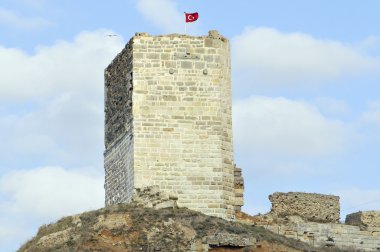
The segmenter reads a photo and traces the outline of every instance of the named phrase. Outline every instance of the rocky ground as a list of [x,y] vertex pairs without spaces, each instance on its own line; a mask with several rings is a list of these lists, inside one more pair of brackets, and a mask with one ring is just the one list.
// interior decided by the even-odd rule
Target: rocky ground
[[53,224],[42,226],[35,237],[22,246],[18,251],[129,251],[133,252],[138,251],[152,252],[157,251],[167,252],[174,251],[213,251],[217,252],[230,251],[256,251],[260,252],[269,251],[340,251],[326,248],[317,249],[300,242],[277,235],[257,226],[242,224],[204,215],[200,213],[186,209],[169,208],[156,210],[151,208],[145,208],[135,205],[119,205],[64,218]]

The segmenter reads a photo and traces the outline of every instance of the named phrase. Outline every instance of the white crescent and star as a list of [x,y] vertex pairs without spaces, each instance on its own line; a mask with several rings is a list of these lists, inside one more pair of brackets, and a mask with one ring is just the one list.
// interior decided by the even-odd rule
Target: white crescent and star
[[193,15],[188,15],[188,21],[193,21],[195,18]]

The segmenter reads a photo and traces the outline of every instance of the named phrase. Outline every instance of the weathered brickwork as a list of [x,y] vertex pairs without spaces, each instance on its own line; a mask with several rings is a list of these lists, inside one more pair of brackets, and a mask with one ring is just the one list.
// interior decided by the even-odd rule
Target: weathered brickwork
[[294,215],[302,217],[305,220],[317,222],[321,222],[338,223],[340,218],[340,209],[339,198],[338,196],[309,193],[290,192],[288,193],[275,193],[269,196],[269,200],[272,202],[271,214],[276,215],[281,217]]
[[134,181],[133,158],[133,136],[131,132],[128,132],[112,146],[105,153],[104,163],[105,165],[105,187],[106,195],[105,202],[107,206],[109,205],[116,204],[122,202],[129,202],[132,197],[134,189]]
[[130,41],[123,50],[112,62],[105,71],[105,143],[106,151],[110,149],[112,144],[113,145],[127,133],[132,132],[132,93],[133,83],[132,60],[133,62],[131,43]]
[[345,251],[380,251],[380,228],[373,228],[366,231],[360,230],[360,228],[356,226],[346,225],[343,224],[327,223],[299,222],[297,223],[279,224],[265,225],[265,227],[273,232],[283,235],[289,238],[293,238],[310,244],[317,247],[332,247],[334,246],[342,249]]
[[105,135],[106,205],[130,201],[134,189],[157,185],[161,190],[178,196],[178,207],[187,207],[204,213],[229,219],[234,219],[235,206],[242,206],[242,189],[237,197],[235,183],[232,137],[230,69],[230,53],[229,42],[215,31],[211,31],[208,36],[195,37],[183,35],[150,36],[144,33],[137,33],[105,71]]
[[[272,209],[270,213],[262,215],[251,216],[244,213],[237,213],[237,220],[242,223],[261,226],[281,235],[308,243],[313,246],[318,247],[337,247],[345,251],[380,251],[380,238],[379,211],[360,212],[348,215],[346,219],[346,224],[336,223],[335,218],[329,218],[325,219],[325,216],[330,216],[332,210],[328,210],[329,206],[334,205],[335,217],[339,208],[335,207],[335,202],[339,202],[339,198],[335,196],[316,194],[294,193],[275,193],[269,197],[272,201]],[[310,213],[313,213],[313,218],[318,217],[326,223],[319,223],[314,221],[310,221]],[[322,211],[320,215],[315,215],[318,211]]]
[[234,176],[235,184],[234,182],[235,188],[234,186],[235,198],[235,211],[240,212],[241,210],[241,208],[244,204],[244,197],[243,199],[244,193],[244,181],[241,168],[239,168],[235,166],[234,172]]
[[132,106],[132,79],[133,75],[132,68],[132,53],[130,42],[105,70],[105,146],[106,150],[104,154],[105,176],[105,189],[106,193],[105,200],[106,205],[115,204],[121,202],[128,202],[132,199],[134,181],[133,158],[133,139]]
[[351,225],[359,226],[363,229],[367,229],[367,227],[379,227],[380,229],[380,211],[362,211],[354,213],[353,213],[346,216],[345,223]]

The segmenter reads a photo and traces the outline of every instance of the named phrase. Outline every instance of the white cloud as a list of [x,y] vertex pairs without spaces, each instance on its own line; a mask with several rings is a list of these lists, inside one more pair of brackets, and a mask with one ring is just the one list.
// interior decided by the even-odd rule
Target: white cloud
[[232,39],[233,57],[233,64],[236,70],[241,74],[246,73],[252,81],[248,85],[255,86],[271,86],[298,85],[312,83],[318,83],[322,80],[329,80],[348,75],[379,71],[380,69],[380,59],[376,58],[372,58],[354,47],[337,41],[317,39],[309,35],[301,33],[285,33],[269,28],[248,28],[242,34]]
[[314,102],[319,109],[322,113],[327,115],[328,116],[336,116],[336,117],[348,115],[350,112],[350,108],[348,104],[344,101],[335,99],[330,97],[317,97]]
[[9,251],[17,249],[15,246],[19,246],[36,233],[38,227],[56,220],[61,217],[99,208],[104,206],[103,176],[92,171],[94,168],[70,170],[60,167],[43,167],[29,170],[20,170],[8,173],[0,177],[0,190],[2,197],[0,204],[0,221],[2,224],[0,230],[0,248]]
[[2,23],[6,25],[14,26],[14,27],[28,30],[35,29],[43,28],[53,25],[51,24],[53,23],[46,19],[39,17],[24,17],[10,10],[6,9],[0,7],[0,24]]
[[258,153],[274,153],[282,155],[307,156],[318,156],[337,153],[343,149],[349,135],[349,131],[343,123],[338,121],[329,119],[323,116],[316,108],[305,102],[301,101],[290,100],[285,98],[253,97],[247,99],[238,101],[233,105],[234,133],[234,140],[239,149],[245,153],[253,152]]
[[8,173],[0,178],[0,189],[2,193],[6,195],[9,200],[1,203],[1,211],[7,211],[14,214],[27,214],[31,216],[39,216],[52,219],[84,211],[90,209],[101,208],[104,204],[103,176],[92,174],[85,170],[68,170],[61,167],[43,167],[30,170],[20,170]]
[[[21,225],[18,225],[16,217],[13,221],[10,221],[7,223],[0,218],[1,223],[0,230],[0,247],[1,251],[15,251],[25,242],[29,239],[35,234],[36,230],[33,230],[33,234],[26,230],[25,226]],[[6,216],[9,218],[9,215]]]
[[20,115],[14,114],[10,116],[0,116],[0,130],[8,133],[0,135],[0,140],[3,144],[0,147],[0,157],[3,161],[15,159],[16,156],[21,158],[11,163],[17,163],[27,159],[29,163],[35,159],[43,163],[85,165],[95,165],[102,162],[103,138],[103,99],[97,99],[92,96],[84,94],[69,94],[67,93],[44,103],[28,113]]
[[[3,162],[3,168],[9,161],[14,165],[24,165],[39,160],[39,164],[56,164],[72,166],[95,165],[102,162],[103,140],[103,70],[123,47],[124,43],[120,37],[114,37],[110,38],[104,35],[113,32],[100,30],[93,32],[82,32],[72,42],[60,41],[49,47],[39,47],[34,55],[28,55],[18,49],[0,48],[0,74],[2,81],[0,85],[0,97],[2,101],[10,101],[0,114],[0,130],[8,134],[1,134],[0,158]],[[26,102],[25,107],[17,105],[15,109],[11,106],[20,101]]]
[[[18,49],[0,47],[0,78],[0,98],[2,102],[0,113],[0,131],[7,133],[0,134],[0,169],[3,174],[7,171],[14,170],[0,177],[0,227],[0,247],[6,251],[13,251],[16,242],[23,242],[34,233],[40,225],[53,221],[62,216],[102,207],[104,203],[103,175],[98,174],[103,171],[102,165],[103,139],[103,70],[123,47],[124,43],[120,36],[110,38],[104,35],[113,32],[104,30],[90,32],[82,32],[72,41],[58,41],[54,45],[38,47],[32,56]],[[21,166],[26,169],[37,166],[43,167],[26,170],[19,170]],[[92,167],[85,169],[70,169],[73,167]],[[4,249],[8,244],[13,249]]]
[[184,14],[178,11],[176,2],[172,0],[137,0],[137,7],[138,11],[142,13],[145,18],[159,28],[168,33],[183,33],[184,29],[184,18],[185,20]]
[[104,35],[113,32],[103,30],[92,32],[82,32],[75,38],[73,42],[59,41],[53,46],[38,47],[35,55],[29,55],[22,51],[17,49],[7,48],[0,46],[0,75],[2,79],[0,86],[0,99],[5,100],[36,98],[43,96],[58,94],[63,92],[84,91],[83,94],[95,94],[102,97],[103,87],[103,70],[111,61],[122,48],[124,44],[121,37],[114,37],[110,38]]
[[380,42],[380,36],[373,36],[373,35],[368,37],[359,44],[363,49],[364,50],[372,49],[373,48],[377,48],[379,46]]
[[361,117],[360,122],[366,124],[372,124],[377,126],[380,127],[380,101],[372,101],[368,103],[368,107],[366,111],[364,112],[363,113]]

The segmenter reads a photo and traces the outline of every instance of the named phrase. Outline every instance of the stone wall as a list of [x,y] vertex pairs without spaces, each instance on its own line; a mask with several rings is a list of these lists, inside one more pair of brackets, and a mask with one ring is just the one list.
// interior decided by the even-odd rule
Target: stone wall
[[[130,41],[124,50],[119,54],[105,71],[105,103],[106,107],[105,136],[106,204],[129,202],[132,196],[132,188],[140,188],[157,185],[161,190],[178,195],[178,207],[186,207],[208,214],[229,219],[234,219],[235,207],[242,205],[242,200],[236,198],[232,136],[230,68],[230,53],[229,42],[215,31],[211,31],[208,36],[195,37],[184,35],[151,36],[145,33],[137,33]],[[109,181],[119,179],[118,185]],[[121,176],[116,174],[126,174]]]
[[334,223],[338,223],[340,218],[340,211],[339,198],[338,196],[326,195],[311,193],[301,193],[297,192],[281,193],[276,192],[268,197],[272,204],[271,214],[282,217],[289,216],[293,216],[293,215],[302,217],[304,220],[318,222],[327,223],[325,222]]
[[133,158],[133,141],[132,90],[133,88],[132,83],[133,79],[132,66],[133,57],[132,59],[131,41],[105,70],[105,149],[104,155],[105,177],[105,202],[106,206],[122,202],[128,202],[132,199],[134,181]]
[[363,229],[367,229],[367,227],[380,227],[380,211],[363,211],[365,212],[360,211],[360,212],[353,213],[346,216],[345,223],[351,225],[359,226]]
[[105,205],[107,206],[118,203],[123,202],[129,202],[132,198],[134,190],[133,150],[133,137],[132,132],[129,131],[120,139],[113,144],[105,153],[104,157],[105,173],[105,182],[104,186],[106,194],[105,195]]
[[300,216],[288,216],[283,218],[274,216],[270,214],[253,216],[243,213],[239,213],[236,220],[244,224],[261,226],[275,233],[297,240],[304,242],[316,247],[336,247],[341,249],[344,251],[380,251],[380,227],[368,227],[364,230],[357,226],[333,223],[321,223],[304,221]]
[[133,62],[132,45],[131,40],[122,51],[112,62],[106,69],[104,74],[105,82],[104,92],[105,96],[105,145],[106,151],[127,133],[132,131],[132,97],[133,81],[132,62]]
[[244,180],[242,174],[242,169],[235,166],[234,171],[234,180],[235,204],[235,211],[239,212],[241,211],[241,207],[244,205]]
[[363,232],[359,227],[341,224],[327,223],[299,222],[298,223],[276,224],[266,225],[265,227],[273,232],[283,235],[289,238],[291,238],[305,242],[316,247],[337,247],[342,249],[345,251],[380,251],[380,228],[374,228]]
[[339,197],[329,195],[289,192],[291,193],[275,193],[269,197],[272,203],[272,208],[270,214],[251,216],[244,213],[237,214],[237,220],[242,223],[261,226],[275,233],[291,238],[305,242],[316,247],[337,247],[346,251],[380,251],[380,211],[360,212],[348,215],[346,219],[346,224],[342,224],[338,223],[339,217]]
[[169,195],[168,193],[162,192],[158,186],[149,186],[151,187],[139,188],[135,189],[133,195],[132,200],[132,204],[133,204],[140,207],[147,208],[161,209],[164,208],[177,208],[177,203],[178,197],[175,195]]

